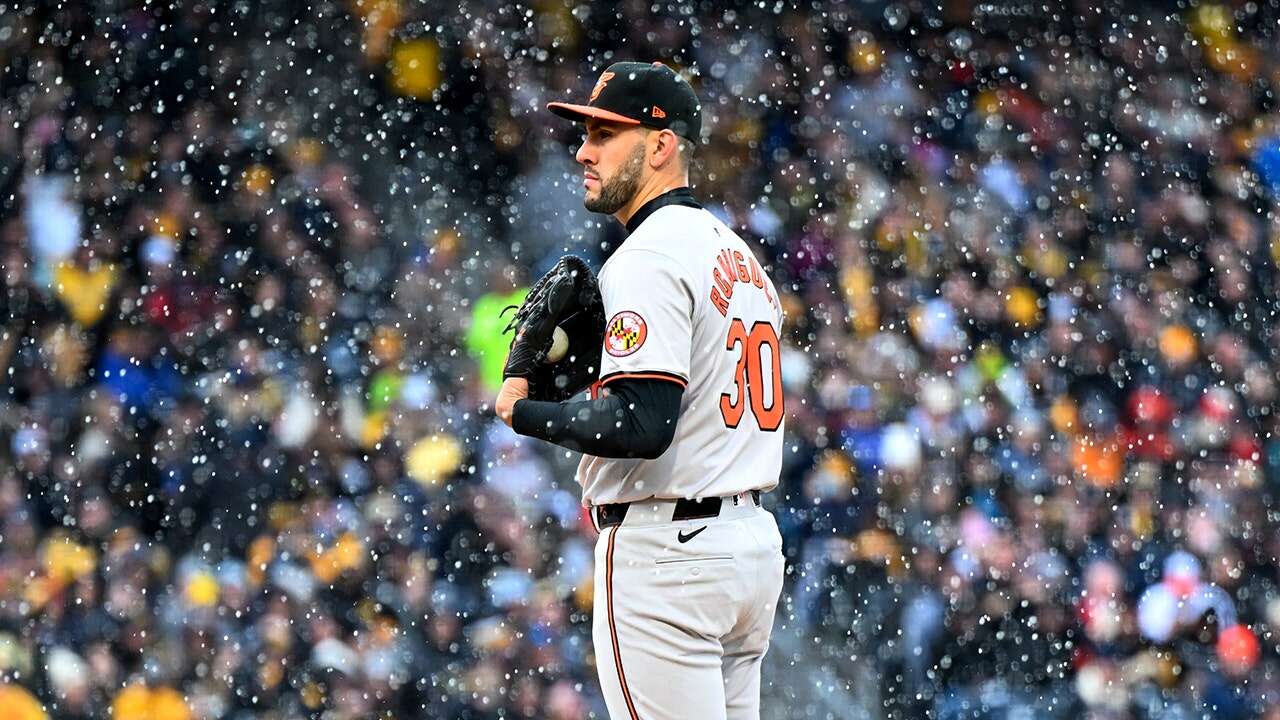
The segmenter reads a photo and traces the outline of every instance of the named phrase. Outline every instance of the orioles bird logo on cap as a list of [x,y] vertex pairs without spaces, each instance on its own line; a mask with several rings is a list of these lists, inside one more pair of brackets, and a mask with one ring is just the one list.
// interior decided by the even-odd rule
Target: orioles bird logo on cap
[[609,81],[615,77],[615,73],[607,71],[601,75],[590,96],[589,102],[594,102]]

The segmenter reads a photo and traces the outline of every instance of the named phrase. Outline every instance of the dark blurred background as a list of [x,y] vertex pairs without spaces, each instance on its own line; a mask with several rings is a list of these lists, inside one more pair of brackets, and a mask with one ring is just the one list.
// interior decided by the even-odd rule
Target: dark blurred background
[[1280,718],[1280,440],[1277,436],[1277,262],[1280,258],[1280,17],[1278,2],[668,2],[150,1],[0,2],[0,262],[4,277],[0,360],[0,715],[9,719],[603,718],[590,641],[592,529],[582,514],[570,454],[512,435],[490,412],[507,347],[497,314],[566,251],[599,265],[625,236],[615,221],[583,211],[572,157],[582,130],[543,111],[545,101],[583,95],[614,60],[661,60],[688,76],[703,100],[705,136],[694,166],[695,194],[753,244],[784,296],[788,448],[780,487],[766,498],[783,529],[790,569],[764,686],[766,718]]

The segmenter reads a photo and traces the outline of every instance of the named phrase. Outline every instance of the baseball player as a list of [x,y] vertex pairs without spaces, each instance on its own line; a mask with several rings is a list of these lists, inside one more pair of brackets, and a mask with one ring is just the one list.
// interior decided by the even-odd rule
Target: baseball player
[[697,202],[688,187],[688,164],[701,130],[700,106],[691,85],[663,64],[624,62],[611,65],[599,78],[586,104],[549,103],[551,112],[585,124],[586,137],[575,157],[583,167],[584,206],[614,216],[630,234],[601,270],[599,284],[606,319],[599,371],[590,400],[551,402],[528,399],[528,383],[517,367],[504,382],[494,408],[517,432],[584,452],[576,477],[597,530],[593,638],[603,695],[613,720],[742,719],[759,717],[760,676],[783,580],[781,538],[774,517],[760,506],[760,494],[777,485],[783,449],[784,406],[780,368],[781,310],[776,289],[745,242]]

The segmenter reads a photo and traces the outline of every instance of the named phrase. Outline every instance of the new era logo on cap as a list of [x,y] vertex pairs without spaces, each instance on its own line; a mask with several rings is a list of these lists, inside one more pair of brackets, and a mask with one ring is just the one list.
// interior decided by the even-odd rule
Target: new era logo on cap
[[548,103],[547,108],[559,116],[579,122],[594,118],[630,125],[641,125],[658,129],[668,129],[696,143],[700,140],[701,126],[700,105],[692,87],[675,71],[662,63],[619,62],[610,66],[600,75],[585,105],[562,102]]

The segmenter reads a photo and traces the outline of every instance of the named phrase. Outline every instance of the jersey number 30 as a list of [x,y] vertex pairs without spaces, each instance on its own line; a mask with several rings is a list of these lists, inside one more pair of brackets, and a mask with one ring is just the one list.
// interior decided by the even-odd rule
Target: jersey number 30
[[[746,410],[748,403],[760,429],[766,431],[776,431],[781,425],[784,414],[783,390],[780,369],[780,348],[776,330],[769,322],[755,321],[749,332],[741,319],[734,318],[726,340],[726,349],[731,352],[740,346],[735,375],[735,388],[733,393],[722,393],[720,400],[720,407],[725,424],[730,428],[737,428]],[[764,377],[763,356],[766,349],[770,354],[769,379]],[[766,384],[770,386],[769,405],[764,404]]]

